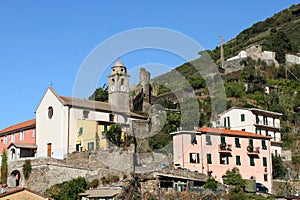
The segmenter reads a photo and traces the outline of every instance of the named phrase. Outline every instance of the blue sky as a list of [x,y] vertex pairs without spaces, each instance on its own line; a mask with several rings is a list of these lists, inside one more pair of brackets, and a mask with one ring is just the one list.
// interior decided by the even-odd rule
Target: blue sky
[[[10,125],[36,117],[34,113],[37,106],[47,88],[52,82],[55,89],[60,95],[72,96],[73,86],[79,69],[84,60],[95,47],[105,40],[118,33],[135,28],[152,27],[168,28],[184,34],[192,38],[206,49],[212,49],[219,44],[218,36],[222,35],[226,42],[234,37],[241,31],[256,22],[267,18],[299,1],[289,0],[278,0],[226,1],[178,1],[122,1],[29,1],[0,1],[0,60],[1,76],[0,83],[1,101],[0,129]],[[133,75],[137,72],[138,66],[143,65],[147,66],[147,63],[159,63],[167,67],[152,69],[154,74],[162,73],[185,62],[174,55],[159,51],[144,50],[140,52],[133,52],[127,55],[123,55],[121,59]],[[98,85],[102,86],[106,79],[106,75],[100,78]]]

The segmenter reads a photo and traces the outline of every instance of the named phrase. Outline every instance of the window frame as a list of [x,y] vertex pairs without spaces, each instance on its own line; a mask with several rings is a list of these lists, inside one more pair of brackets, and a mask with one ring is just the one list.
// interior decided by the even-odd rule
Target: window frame
[[245,122],[245,114],[241,114],[241,122]]
[[[199,153],[189,153],[190,163],[195,164],[199,164],[200,162],[200,158]],[[196,155],[196,159],[194,163],[193,161],[193,155]]]

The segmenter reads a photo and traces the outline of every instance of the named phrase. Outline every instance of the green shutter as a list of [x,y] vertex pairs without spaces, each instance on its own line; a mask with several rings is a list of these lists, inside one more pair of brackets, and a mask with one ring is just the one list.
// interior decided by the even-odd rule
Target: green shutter
[[266,141],[264,140],[262,140],[262,149],[266,150],[267,149],[266,145]]
[[229,156],[226,156],[226,164],[229,165]]
[[192,153],[190,153],[190,162],[191,164],[193,159],[192,158]]
[[107,131],[107,125],[105,123],[104,127],[104,131]]
[[245,114],[241,114],[241,122],[244,122],[245,120]]
[[255,166],[254,158],[252,157],[250,157],[250,166]]
[[197,153],[197,159],[196,163],[200,163],[199,153]]
[[235,146],[239,148],[240,147],[239,138],[235,138]]
[[194,132],[192,135],[191,133],[191,144],[197,144],[196,135]]
[[212,164],[211,154],[207,154],[207,162],[208,164]]
[[252,146],[253,148],[253,139],[249,139],[249,146]]
[[224,127],[226,127],[226,117],[224,117]]
[[227,117],[228,124],[228,128],[230,128],[230,117]]
[[220,153],[219,158],[220,164],[222,164],[222,155]]
[[240,156],[236,156],[236,165],[241,165],[241,163]]
[[263,157],[263,166],[266,167],[267,165],[267,158],[265,157]]
[[221,142],[222,144],[226,144],[225,137],[226,136],[221,136]]

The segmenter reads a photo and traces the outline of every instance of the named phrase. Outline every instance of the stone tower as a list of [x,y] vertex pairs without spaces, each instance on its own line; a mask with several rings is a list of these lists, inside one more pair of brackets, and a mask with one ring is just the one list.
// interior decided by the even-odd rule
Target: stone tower
[[123,63],[119,60],[117,60],[114,64],[112,68],[112,75],[108,75],[108,102],[122,110],[124,112],[129,112],[129,80],[130,76],[127,72],[126,68]]

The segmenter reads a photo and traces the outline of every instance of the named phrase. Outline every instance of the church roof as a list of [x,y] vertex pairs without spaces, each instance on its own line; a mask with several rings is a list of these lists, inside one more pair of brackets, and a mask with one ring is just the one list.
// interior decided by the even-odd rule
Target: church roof
[[118,60],[114,63],[113,67],[119,67],[120,66],[125,67],[125,65],[123,64],[124,63],[119,60]]
[[[63,105],[71,107],[75,107],[79,108],[96,110],[99,111],[110,112],[123,113],[123,111],[117,107],[110,104],[110,103],[92,100],[90,100],[79,98],[65,96],[61,96],[57,94],[55,90],[51,87],[49,87],[49,89],[58,99]],[[132,117],[141,119],[145,119],[147,117],[131,112],[128,114]]]

